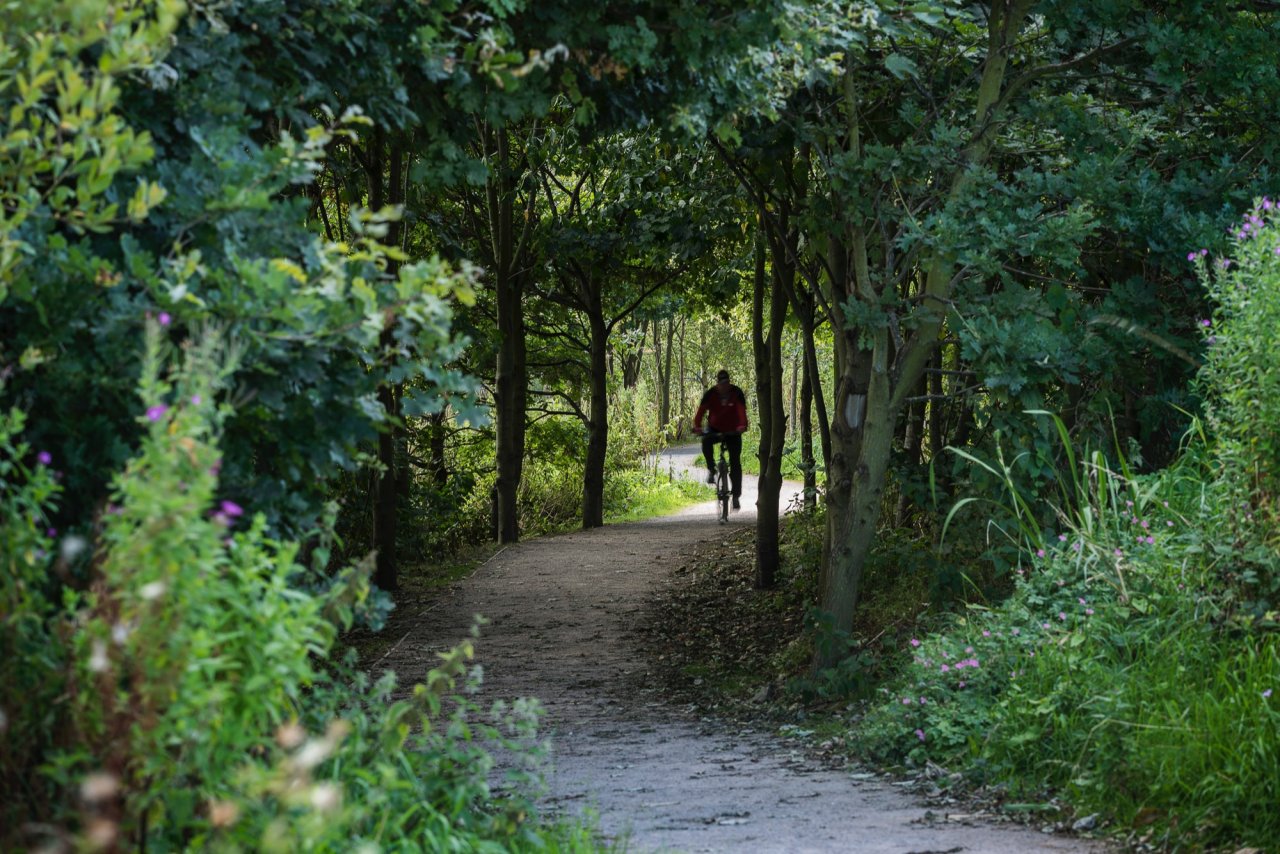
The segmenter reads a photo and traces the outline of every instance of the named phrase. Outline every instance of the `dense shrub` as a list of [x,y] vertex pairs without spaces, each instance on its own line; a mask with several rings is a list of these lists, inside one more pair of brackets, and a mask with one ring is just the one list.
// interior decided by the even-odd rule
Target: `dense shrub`
[[[139,453],[115,479],[85,590],[46,600],[62,558],[51,552],[54,532],[40,530],[56,461],[37,453],[34,468],[22,461],[31,454],[12,439],[21,417],[8,416],[3,431],[4,503],[4,561],[16,573],[6,586],[2,630],[6,684],[31,683],[21,705],[5,701],[3,734],[6,835],[12,844],[32,819],[40,819],[38,834],[72,834],[99,848],[123,837],[162,851],[204,845],[272,850],[362,844],[435,850],[544,845],[526,800],[495,801],[490,789],[492,761],[481,744],[502,745],[532,760],[537,706],[522,703],[481,724],[463,689],[477,678],[467,669],[473,646],[465,639],[411,691],[399,690],[390,676],[374,686],[346,664],[331,659],[337,634],[368,601],[368,567],[351,567],[320,588],[299,582],[318,568],[299,565],[297,544],[271,540],[262,515],[225,497],[219,481],[221,429],[231,412],[225,382],[234,372],[233,358],[213,333],[186,348],[183,370],[161,375],[162,328],[151,323],[137,413],[145,437]],[[526,781],[537,766],[526,763],[513,769]]]
[[[959,764],[977,779],[1009,785],[1017,797],[1038,799],[1051,791],[1061,793],[1078,813],[1099,813],[1126,826],[1142,826],[1148,838],[1195,846],[1243,843],[1266,847],[1280,837],[1280,818],[1268,807],[1280,798],[1280,645],[1277,641],[1273,420],[1280,408],[1273,340],[1280,297],[1280,242],[1271,226],[1274,205],[1264,199],[1238,228],[1236,258],[1210,263],[1202,252],[1192,253],[1218,309],[1201,323],[1207,348],[1199,383],[1206,397],[1209,432],[1192,432],[1176,463],[1159,473],[1139,476],[1095,453],[1073,462],[1054,500],[1030,499],[1005,477],[1007,504],[1000,516],[1020,550],[1013,595],[996,605],[969,607],[939,632],[904,644],[902,673],[863,721],[864,745],[882,760]],[[1040,527],[1047,508],[1056,519],[1054,529]]]

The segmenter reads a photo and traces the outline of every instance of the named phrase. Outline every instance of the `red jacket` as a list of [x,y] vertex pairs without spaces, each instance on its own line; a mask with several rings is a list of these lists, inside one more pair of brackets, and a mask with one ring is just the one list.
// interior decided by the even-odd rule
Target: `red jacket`
[[705,393],[696,412],[693,423],[695,430],[701,430],[702,419],[706,414],[709,427],[715,431],[725,433],[738,433],[745,432],[748,426],[745,395],[741,388],[731,384],[727,395],[721,395],[718,386],[714,386]]

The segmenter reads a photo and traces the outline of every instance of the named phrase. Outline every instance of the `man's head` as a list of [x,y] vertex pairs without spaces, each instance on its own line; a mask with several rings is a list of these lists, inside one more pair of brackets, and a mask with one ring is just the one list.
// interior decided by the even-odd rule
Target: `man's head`
[[730,384],[730,376],[727,370],[722,369],[716,374],[717,385],[722,389],[726,389]]

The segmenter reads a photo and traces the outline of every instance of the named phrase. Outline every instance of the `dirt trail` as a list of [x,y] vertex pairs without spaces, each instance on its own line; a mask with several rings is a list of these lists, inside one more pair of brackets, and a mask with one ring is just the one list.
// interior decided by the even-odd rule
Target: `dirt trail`
[[[711,499],[674,516],[529,541],[503,549],[430,609],[415,616],[403,641],[378,665],[414,679],[434,660],[434,653],[465,637],[476,612],[490,619],[477,649],[485,674],[481,700],[539,697],[547,712],[543,725],[552,742],[549,804],[569,814],[594,809],[603,832],[615,838],[628,834],[630,851],[869,852],[958,852],[1099,851],[1099,847],[1010,825],[987,826],[926,819],[926,808],[892,785],[821,767],[775,736],[693,716],[664,702],[654,688],[643,688],[646,665],[631,636],[647,598],[680,563],[679,555],[696,541],[754,524],[754,478],[747,476],[741,510],[726,527],[717,524]],[[686,448],[669,463],[675,469],[687,466],[694,452]]]

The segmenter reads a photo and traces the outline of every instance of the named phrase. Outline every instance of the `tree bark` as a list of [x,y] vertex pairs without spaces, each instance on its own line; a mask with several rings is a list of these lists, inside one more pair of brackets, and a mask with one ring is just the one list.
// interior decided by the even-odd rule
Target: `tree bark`
[[487,129],[486,153],[491,159],[487,188],[488,210],[495,263],[493,272],[499,340],[496,362],[496,389],[497,539],[503,543],[517,542],[520,534],[517,499],[523,465],[528,378],[526,355],[526,334],[522,306],[525,275],[516,269],[518,251],[515,230],[516,188],[510,172],[509,140],[506,131]]
[[801,359],[801,379],[799,415],[799,437],[804,483],[804,508],[809,509],[816,508],[817,482],[813,443],[812,407],[813,399],[813,380],[808,359]]
[[[829,482],[826,545],[820,607],[829,616],[837,637],[851,635],[862,571],[882,512],[883,493],[897,418],[910,389],[915,387],[937,346],[955,276],[955,260],[941,255],[928,260],[921,303],[910,338],[895,346],[886,324],[872,329],[849,330],[834,313],[839,371],[833,429],[833,452]],[[949,198],[957,199],[973,179],[972,166],[987,160],[995,140],[995,113],[999,105],[1010,51],[1030,9],[1031,0],[1005,0],[993,4],[988,24],[988,48],[978,86],[973,134],[949,187]],[[852,255],[852,279],[831,284],[833,291],[843,284],[846,289],[832,293],[827,301],[833,312],[851,296],[870,306],[879,304],[879,293],[868,269],[867,235],[861,222],[846,226],[846,244]],[[858,103],[852,64],[845,75],[845,108],[848,121],[848,153],[854,162],[861,159]],[[839,643],[819,644],[814,666],[832,666],[844,652]]]
[[759,340],[762,323],[758,316],[763,310],[762,292],[766,282],[763,244],[757,248],[755,298],[753,306],[754,347],[756,351],[758,407],[760,414],[760,474],[758,480],[755,582],[756,589],[771,589],[775,586],[779,560],[780,493],[782,482],[782,461],[786,424],[783,378],[782,338],[788,303],[787,291],[794,286],[795,267],[792,261],[799,234],[789,226],[785,206],[780,221],[782,233],[770,235],[772,269],[767,339]]
[[[401,478],[402,456],[398,452],[403,436],[399,408],[401,390],[398,384],[383,381],[378,388],[378,399],[387,420],[378,438],[378,469],[374,484],[373,544],[376,551],[374,581],[382,590],[395,591],[398,586],[398,569],[396,555],[399,503],[401,499]],[[401,187],[403,146],[395,142],[389,145],[381,128],[375,130],[369,143],[366,167],[369,207],[376,211],[401,201]],[[385,363],[385,369],[389,371],[395,363],[397,317],[392,311],[387,311],[379,341]],[[398,244],[402,222],[396,219],[389,225],[388,244]],[[389,258],[387,273],[394,278],[398,272],[399,262]],[[389,163],[390,175],[386,174]]]
[[584,478],[582,528],[586,529],[603,526],[604,479],[608,434],[607,359],[608,341],[608,330],[604,316],[601,285],[589,278],[582,283],[582,297],[590,328],[589,373],[589,409],[587,423],[587,448],[584,463]]

